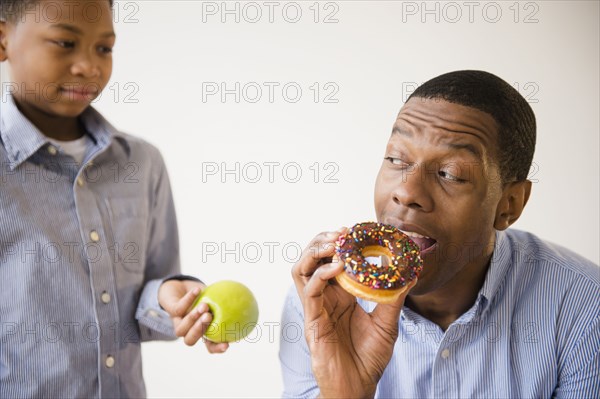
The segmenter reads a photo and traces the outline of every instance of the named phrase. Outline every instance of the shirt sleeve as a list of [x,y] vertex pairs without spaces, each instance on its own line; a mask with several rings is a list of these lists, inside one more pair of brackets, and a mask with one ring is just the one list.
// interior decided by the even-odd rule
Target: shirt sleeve
[[570,398],[600,398],[600,318],[597,317],[571,354],[565,371],[559,378],[558,385],[554,393],[553,397],[561,399]]
[[177,338],[175,334],[172,322],[168,313],[161,308],[158,302],[158,290],[164,279],[157,279],[147,282],[143,289],[136,313],[136,318],[139,324],[140,330],[141,341],[160,340],[173,340]]
[[283,398],[316,398],[320,392],[317,384],[312,373],[310,353],[304,334],[304,320],[302,306],[295,287],[292,287],[287,296],[283,312],[279,356],[283,379],[284,387]]
[[556,398],[600,398],[600,291],[596,285],[593,295],[588,296],[587,300],[579,303],[581,314],[576,323],[570,329],[570,334],[577,334],[580,336],[574,339],[572,345],[567,347],[566,359],[559,373],[558,383],[553,395]]
[[172,322],[167,312],[160,307],[158,301],[158,291],[163,281],[176,277],[185,277],[180,275],[180,262],[178,228],[173,198],[168,174],[162,157],[157,149],[152,147],[150,160],[155,168],[151,198],[149,233],[144,279],[145,283],[136,312],[136,318],[139,322],[141,341],[177,339]]

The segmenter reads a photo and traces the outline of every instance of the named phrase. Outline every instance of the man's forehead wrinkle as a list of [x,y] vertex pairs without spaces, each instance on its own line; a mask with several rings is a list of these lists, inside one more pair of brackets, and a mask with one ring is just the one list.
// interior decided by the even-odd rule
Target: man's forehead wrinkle
[[479,141],[483,142],[481,135],[473,132],[474,128],[470,131],[460,129],[456,126],[448,126],[435,123],[431,125],[420,123],[417,121],[413,122],[412,118],[409,116],[405,118],[401,117],[399,119],[407,124],[397,123],[393,126],[393,131],[399,133],[406,135],[412,135],[413,132],[421,132],[426,130],[434,134],[433,141],[437,143],[441,141],[451,141],[451,137],[448,136],[448,133],[455,134],[464,134],[476,137]]
[[[467,124],[462,123],[450,125],[436,122],[445,119],[428,117],[428,114],[422,114],[411,112],[403,113],[398,114],[398,118],[393,128],[393,133],[399,133],[400,136],[411,137],[416,133],[422,138],[428,137],[428,141],[431,145],[438,146],[451,146],[455,144],[460,147],[462,143],[470,145],[474,150],[474,155],[485,164],[487,163],[488,151],[487,145],[489,139],[487,134],[481,132],[477,127]],[[466,136],[477,138],[475,144],[472,140],[464,141],[459,138]],[[422,132],[429,133],[423,137]]]
[[488,136],[487,132],[488,128],[485,124],[477,121],[477,119],[462,115],[460,121],[455,118],[447,118],[453,114],[449,113],[446,115],[439,115],[439,113],[428,113],[419,111],[409,107],[403,110],[398,116],[398,120],[403,120],[415,126],[422,125],[428,125],[454,133],[463,133],[479,136],[481,135],[474,132],[486,132],[485,136]]

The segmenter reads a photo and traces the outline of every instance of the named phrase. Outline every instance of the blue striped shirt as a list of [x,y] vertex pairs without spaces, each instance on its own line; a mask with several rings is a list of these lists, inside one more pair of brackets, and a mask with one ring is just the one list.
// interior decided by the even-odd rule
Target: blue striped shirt
[[161,155],[157,149],[140,139],[118,132],[95,109],[89,108],[80,116],[92,142],[81,166],[51,142],[20,113],[12,98],[8,97],[0,107],[0,397],[145,397],[140,350],[140,341],[175,338],[171,320],[158,304],[156,291],[165,277],[180,273],[177,228],[169,181]]
[[[399,335],[392,358],[379,382],[376,397],[381,398],[510,398],[600,398],[600,270],[597,265],[564,248],[544,242],[532,234],[511,229],[505,232],[497,232],[495,249],[485,281],[473,306],[444,332],[435,324],[405,306],[399,321]],[[311,371],[310,356],[306,342],[294,334],[281,335],[280,358],[284,381],[284,397],[316,397],[319,391]],[[302,304],[293,288],[287,299],[283,315],[283,326],[295,323],[295,329],[303,327]],[[359,301],[361,306],[370,312],[374,307],[373,303]]]

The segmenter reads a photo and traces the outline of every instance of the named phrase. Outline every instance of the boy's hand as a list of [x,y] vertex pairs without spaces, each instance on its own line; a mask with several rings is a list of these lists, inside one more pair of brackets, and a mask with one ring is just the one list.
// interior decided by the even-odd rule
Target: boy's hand
[[323,233],[315,237],[302,254],[300,259],[291,270],[298,293],[302,301],[304,312],[305,335],[311,355],[312,370],[320,390],[321,397],[373,397],[378,383],[392,356],[394,345],[398,336],[398,321],[406,293],[395,304],[378,304],[370,314],[357,304],[356,298],[335,283],[329,281],[343,271],[343,262],[331,258],[335,255],[335,242],[345,229],[333,232]]
[[[203,336],[212,319],[212,315],[209,311],[208,306],[204,303],[200,303],[195,309],[191,309],[193,303],[205,285],[199,282],[190,280],[170,280],[165,282],[160,286],[158,294],[158,300],[160,305],[171,317],[173,321],[176,335],[184,338],[184,342],[190,346],[195,345]],[[215,343],[208,340],[204,340],[207,350],[211,353],[224,353],[229,347],[228,343]]]

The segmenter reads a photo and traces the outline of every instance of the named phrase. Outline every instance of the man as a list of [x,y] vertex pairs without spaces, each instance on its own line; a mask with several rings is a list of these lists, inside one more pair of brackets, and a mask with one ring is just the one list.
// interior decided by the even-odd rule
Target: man
[[288,297],[282,322],[303,325],[306,339],[294,344],[282,337],[280,355],[287,397],[600,397],[600,279],[598,266],[567,249],[544,242],[532,234],[506,229],[520,217],[532,187],[527,178],[535,146],[535,116],[524,98],[504,80],[483,71],[456,71],[439,76],[418,87],[397,116],[375,187],[375,208],[378,221],[430,238],[426,248],[421,247],[424,268],[416,283],[393,305],[379,305],[356,299],[330,279],[343,271],[343,263],[334,258],[334,242],[345,229],[316,235],[292,270],[296,289]]

